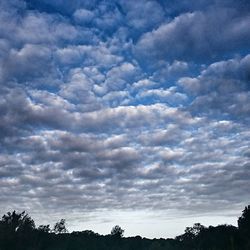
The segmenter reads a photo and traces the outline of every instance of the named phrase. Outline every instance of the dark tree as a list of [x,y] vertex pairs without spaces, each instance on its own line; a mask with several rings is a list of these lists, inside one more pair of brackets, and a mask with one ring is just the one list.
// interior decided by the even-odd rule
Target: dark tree
[[195,239],[205,228],[205,226],[204,226],[199,223],[196,223],[192,226],[194,227],[186,227],[185,232],[185,233],[181,235],[176,237],[177,240],[182,241],[187,241]]
[[58,234],[63,233],[67,233],[68,231],[66,228],[66,220],[64,219],[62,219],[54,225],[53,232]]
[[32,218],[24,211],[20,213],[18,213],[15,211],[11,212],[13,213],[9,212],[2,217],[1,223],[6,229],[9,233],[21,232],[22,231],[27,231],[35,229],[35,224]]
[[241,216],[239,217],[238,222],[238,227],[241,232],[245,234],[248,234],[250,237],[250,205],[248,205],[243,211]]
[[249,224],[250,212],[250,206],[247,206],[238,220],[238,228],[231,225],[222,225],[205,227],[198,223],[186,228],[184,233],[174,239],[149,239],[138,236],[134,237],[127,237],[122,238],[124,231],[121,227],[117,225],[112,228],[111,234],[107,235],[100,235],[90,230],[68,233],[65,224],[65,220],[63,219],[56,223],[51,231],[49,225],[41,225],[35,229],[35,223],[25,212],[17,213],[16,211],[5,214],[0,221],[0,250],[58,250],[56,249],[65,250],[71,249],[78,250],[82,249],[87,250],[137,250],[141,249],[154,250],[250,250]]
[[119,238],[123,237],[124,231],[119,225],[117,225],[113,227],[111,231],[111,235],[114,236],[119,237]]
[[247,205],[244,210],[243,209],[242,214],[238,219],[238,226],[241,236],[245,239],[247,247],[248,250],[250,247],[250,205]]
[[12,212],[8,212],[7,214],[3,215],[2,219],[0,221],[0,249],[3,250],[13,250],[18,249],[20,250],[29,249],[29,248],[35,239],[34,235],[35,231],[35,224],[33,220],[28,214],[24,211],[20,213],[14,211]]
[[40,225],[37,229],[39,232],[50,233],[51,229],[50,230],[50,225]]

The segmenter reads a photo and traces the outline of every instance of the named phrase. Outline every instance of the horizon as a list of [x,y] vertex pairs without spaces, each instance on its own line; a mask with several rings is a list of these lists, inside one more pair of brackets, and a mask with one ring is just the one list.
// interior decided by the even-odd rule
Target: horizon
[[83,0],[42,0],[38,2],[30,0],[1,0],[0,8],[0,214],[10,211],[27,211],[38,223],[52,225],[61,218],[66,219],[69,230],[85,228],[101,234],[108,234],[113,226],[118,224],[125,230],[125,237],[138,235],[149,238],[172,238],[183,233],[185,228],[199,222],[205,226],[223,224],[237,225],[237,219],[250,199],[250,49],[250,2],[246,0],[173,1],[153,0]]
[[[139,236],[143,238],[152,239],[175,239],[175,237],[182,235],[187,227],[192,227],[195,223],[199,223],[206,228],[219,226],[224,225],[231,225],[238,228],[237,222],[242,213],[236,213],[235,220],[232,220],[232,215],[219,215],[211,217],[208,215],[200,215],[194,219],[192,216],[188,217],[184,216],[184,217],[178,219],[174,218],[170,215],[163,219],[158,217],[158,221],[144,217],[148,215],[148,213],[144,213],[144,215],[140,212],[127,211],[118,213],[114,211],[109,211],[109,213],[106,213],[106,217],[99,217],[103,215],[94,214],[90,216],[95,219],[83,221],[80,215],[77,216],[81,219],[70,223],[69,225],[66,218],[71,218],[66,215],[62,217],[57,217],[55,221],[51,221],[47,219],[48,215],[44,216],[42,220],[36,220],[36,216],[31,213],[24,211],[25,213],[33,219],[35,223],[35,227],[37,228],[41,225],[49,225],[51,230],[53,229],[54,225],[62,219],[64,219],[66,228],[68,233],[70,234],[74,232],[82,232],[90,230],[100,235],[110,235],[112,228],[116,225],[120,226],[124,231],[123,237],[127,238]],[[152,234],[147,234],[147,232],[143,235],[139,232],[143,232],[143,228],[147,227],[149,226],[157,230]],[[123,227],[131,218],[136,219],[133,226],[129,224],[130,228],[128,228],[129,234],[126,234],[127,228]],[[176,234],[175,230],[177,228],[178,230],[178,223],[183,228],[182,232]],[[156,226],[155,224],[159,223],[161,220],[161,226]],[[18,213],[24,212],[22,211],[14,210]],[[171,233],[173,230],[175,233]],[[152,210],[151,215],[152,217]]]

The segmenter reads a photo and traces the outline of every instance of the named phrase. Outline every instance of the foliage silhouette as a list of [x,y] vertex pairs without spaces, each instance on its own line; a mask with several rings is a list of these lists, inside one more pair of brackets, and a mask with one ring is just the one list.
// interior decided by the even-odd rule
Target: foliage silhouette
[[25,212],[18,213],[15,211],[6,213],[0,221],[0,250],[90,250],[249,250],[249,236],[250,229],[249,220],[250,206],[246,206],[238,220],[238,227],[230,225],[223,225],[206,227],[197,222],[191,227],[186,227],[184,234],[178,236],[174,239],[154,239],[152,240],[138,236],[134,237],[123,237],[124,230],[118,225],[112,228],[111,234],[104,236],[90,230],[68,233],[65,224],[65,220],[63,219],[56,223],[52,231],[49,225],[41,225],[36,228],[33,219]]
[[63,233],[67,233],[68,231],[66,228],[66,220],[64,219],[62,219],[54,225],[53,232],[58,234]]
[[113,227],[111,231],[111,235],[116,237],[119,238],[123,237],[124,231],[119,225],[117,225]]
[[247,248],[250,249],[250,205],[247,205],[244,210],[243,209],[242,214],[238,219],[238,227],[241,234],[243,238],[246,242]]
[[47,233],[51,232],[50,225],[38,225],[40,226],[36,229],[41,232]]
[[34,229],[35,228],[35,224],[33,220],[28,214],[24,211],[20,213],[16,213],[15,209],[12,213],[10,212],[9,212],[2,217],[1,224],[5,229],[6,230],[10,233],[24,231],[29,231]]

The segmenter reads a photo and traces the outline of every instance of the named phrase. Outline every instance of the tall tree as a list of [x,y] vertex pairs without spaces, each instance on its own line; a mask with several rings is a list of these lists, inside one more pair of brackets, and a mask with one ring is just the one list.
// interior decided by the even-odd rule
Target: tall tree
[[111,231],[111,235],[114,236],[121,238],[123,236],[124,232],[124,230],[118,225],[117,225],[113,227]]
[[245,248],[250,249],[250,205],[247,205],[244,210],[243,209],[242,214],[238,219],[238,226],[241,236],[245,239],[247,247]]
[[64,219],[62,219],[54,225],[53,232],[56,233],[67,233],[68,231],[66,227],[66,220]]

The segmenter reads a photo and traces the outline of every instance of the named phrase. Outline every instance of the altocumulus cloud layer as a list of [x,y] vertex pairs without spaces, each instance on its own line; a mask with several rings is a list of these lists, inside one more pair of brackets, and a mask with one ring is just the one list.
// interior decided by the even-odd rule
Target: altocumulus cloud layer
[[249,201],[250,161],[249,143],[250,139],[250,45],[250,5],[248,0],[196,1],[83,1],[79,0],[67,1],[54,0],[32,1],[17,0],[11,1],[3,0],[0,4],[0,131],[0,210],[3,214],[9,209],[26,209],[36,214],[45,213],[63,216],[69,212],[82,215],[86,217],[92,212],[112,210],[121,211],[154,211],[160,214],[175,210],[184,214],[188,213],[195,214],[239,211]]

